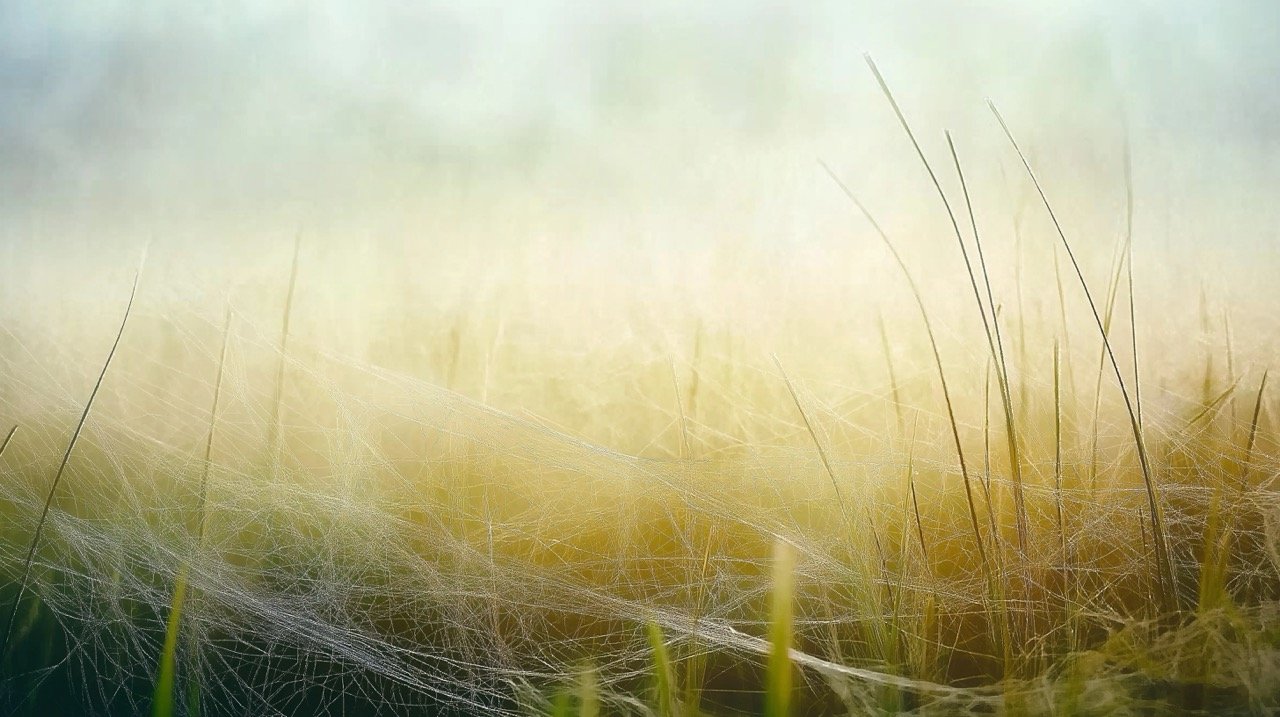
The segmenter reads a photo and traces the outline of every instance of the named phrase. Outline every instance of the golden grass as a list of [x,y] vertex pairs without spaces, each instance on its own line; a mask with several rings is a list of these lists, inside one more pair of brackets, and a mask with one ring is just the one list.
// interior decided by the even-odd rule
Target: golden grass
[[[80,649],[63,657],[95,682],[127,685],[110,709],[158,714],[369,709],[428,715],[445,705],[465,713],[634,714],[1105,714],[1121,711],[1280,709],[1279,449],[1265,363],[1276,332],[1264,321],[1240,319],[1253,342],[1211,344],[1208,360],[1183,350],[1178,328],[1140,343],[1130,186],[1125,229],[1103,274],[1067,233],[1005,120],[996,115],[1051,221],[1052,256],[1017,272],[1018,302],[1000,300],[1000,247],[978,221],[979,190],[965,175],[953,135],[944,135],[965,205],[966,229],[883,78],[871,67],[946,209],[964,274],[914,266],[834,169],[821,165],[888,252],[862,302],[831,307],[822,288],[802,285],[716,318],[675,298],[659,306],[596,286],[553,301],[534,289],[485,302],[397,304],[389,318],[363,306],[364,341],[334,339],[332,319],[297,294],[299,237],[282,305],[236,300],[236,324],[204,306],[169,303],[138,315],[122,345],[123,323],[78,423],[63,399],[65,379],[43,373],[42,358],[4,357],[21,381],[0,396],[5,421],[23,425],[0,445],[4,469],[3,569],[14,576],[13,616],[29,586],[47,620],[74,634]],[[1057,252],[1066,253],[1085,304],[1074,305],[1061,280]],[[28,329],[18,343],[24,351],[74,342]],[[743,251],[734,260],[763,276],[777,258]],[[905,281],[905,306],[869,304]],[[715,286],[727,294],[741,278],[729,271]],[[1250,406],[1234,400],[1258,381]]]
[[[898,361],[896,391],[839,396],[812,374],[802,383],[768,362],[728,366],[702,339],[697,419],[674,402],[671,360],[639,368],[666,413],[618,415],[636,435],[653,434],[643,458],[576,438],[587,396],[568,384],[538,420],[502,413],[416,379],[318,355],[298,360],[282,405],[305,421],[281,432],[281,481],[264,481],[270,453],[252,449],[275,397],[271,361],[256,361],[248,334],[211,332],[204,408],[179,408],[170,420],[190,429],[190,440],[159,446],[127,428],[119,405],[92,426],[73,480],[62,485],[49,550],[62,551],[84,539],[74,521],[106,519],[130,529],[112,533],[119,554],[88,552],[79,576],[118,566],[122,587],[168,575],[151,609],[169,621],[145,661],[167,695],[199,680],[199,702],[217,706],[267,673],[245,667],[221,675],[214,665],[239,653],[211,633],[274,644],[262,627],[313,624],[334,647],[356,655],[376,679],[397,644],[434,653],[476,655],[496,675],[519,675],[552,690],[590,659],[609,711],[638,694],[668,714],[763,709],[765,693],[773,711],[786,709],[777,694],[792,694],[791,714],[828,712],[838,703],[947,712],[961,701],[1041,712],[1070,704],[1114,706],[1145,698],[1139,684],[1200,683],[1266,700],[1267,627],[1276,584],[1269,528],[1276,449],[1262,379],[1245,416],[1187,401],[1145,411],[1181,585],[1196,585],[1189,612],[1165,610],[1140,470],[1131,443],[1100,441],[1096,488],[1090,484],[1093,425],[1066,422],[1066,416],[1088,415],[1093,397],[1069,396],[1059,350],[1042,376],[1022,369],[1031,399],[1019,415],[1029,546],[1022,554],[1008,455],[994,446],[970,492],[957,468],[956,439],[970,452],[988,440],[977,420],[987,375],[972,370],[947,388],[968,416],[949,418],[937,393],[937,365]],[[782,585],[769,557],[779,534],[794,546],[793,616],[786,643],[801,681],[784,690],[779,650]],[[23,415],[23,431],[3,454],[9,470],[39,478],[46,445],[20,436],[54,436],[57,424]],[[113,603],[104,583],[72,580],[61,587],[64,610],[100,611]],[[427,664],[406,668],[416,683],[471,688],[481,677]],[[1204,651],[1169,673],[1163,660],[1194,645]],[[272,613],[245,612],[254,595],[276,600]],[[178,650],[170,632],[191,624],[192,647]],[[360,619],[375,642],[356,641],[345,616]],[[124,360],[112,392],[138,383]],[[175,585],[198,597],[178,613]],[[574,697],[567,709],[591,711],[592,698]],[[901,409],[908,435],[871,428],[897,425]],[[58,601],[59,592],[42,580],[38,593]],[[511,361],[527,362],[527,354],[510,345]],[[1102,401],[1103,418],[1125,409]],[[878,343],[866,360],[884,362]]]

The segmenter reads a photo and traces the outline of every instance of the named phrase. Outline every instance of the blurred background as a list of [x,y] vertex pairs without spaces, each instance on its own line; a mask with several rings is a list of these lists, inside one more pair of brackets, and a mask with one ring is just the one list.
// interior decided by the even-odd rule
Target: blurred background
[[[1131,218],[1141,319],[1162,340],[1221,311],[1202,297],[1263,318],[1271,314],[1280,182],[1280,48],[1272,39],[1280,7],[1267,0],[1231,2],[761,2],[285,2],[56,4],[18,0],[0,6],[0,257],[7,275],[0,296],[10,320],[57,326],[75,340],[75,322],[104,335],[145,244],[153,257],[142,297],[166,310],[182,300],[215,326],[228,302],[266,333],[277,331],[295,240],[302,238],[295,331],[326,330],[317,340],[378,362],[408,365],[366,347],[408,338],[491,309],[499,325],[523,311],[528,334],[548,343],[593,342],[648,321],[671,328],[675,314],[734,326],[763,355],[864,324],[905,301],[901,279],[870,229],[818,166],[827,161],[874,212],[925,281],[934,311],[947,312],[966,292],[947,217],[861,55],[874,55],[958,207],[960,197],[942,131],[953,131],[988,248],[998,298],[1032,318],[1052,316],[1052,226],[984,101],[996,101],[1045,182],[1097,292],[1104,290]],[[1125,156],[1131,156],[1133,212],[1126,213]],[[673,328],[690,344],[691,323]]]
[[[1280,49],[1272,39],[1280,7],[1267,0],[1102,2],[760,2],[407,2],[49,3],[15,0],[0,7],[0,194],[4,240],[11,245],[88,232],[142,235],[217,234],[222,242],[247,233],[326,227],[354,230],[421,227],[420,206],[444,195],[475,212],[534,186],[568,210],[615,200],[662,207],[722,193],[808,180],[816,155],[851,172],[873,203],[891,211],[928,189],[859,55],[873,53],[930,150],[943,159],[942,128],[951,128],[974,162],[992,165],[1009,159],[982,100],[992,97],[1051,175],[1065,183],[1111,172],[1128,128],[1144,200],[1160,205],[1160,220],[1191,223],[1204,238],[1246,209],[1259,226],[1277,225],[1268,201],[1280,181]],[[1096,200],[1121,196],[1109,180]]]
[[[958,497],[951,447],[966,440],[990,481],[1001,481],[988,345],[946,211],[862,56],[875,56],[957,212],[966,206],[943,130],[951,130],[984,246],[1021,435],[1039,489],[1058,479],[1065,431],[1067,464],[1090,496],[1072,505],[1082,538],[1051,570],[1094,554],[1099,600],[1063,619],[1086,615],[1107,635],[1128,619],[1147,636],[1147,546],[1128,416],[1103,362],[1096,324],[1038,195],[985,103],[995,101],[1042,179],[1095,297],[1117,313],[1111,328],[1120,369],[1135,390],[1166,480],[1190,482],[1176,522],[1187,567],[1206,577],[1219,504],[1199,475],[1250,477],[1232,458],[1263,416],[1255,461],[1275,466],[1274,396],[1259,388],[1280,350],[1275,318],[1280,301],[1280,3],[1275,0],[815,0],[801,1],[363,0],[172,2],[0,0],[0,431],[21,423],[0,487],[0,572],[19,565],[42,504],[54,509],[31,590],[47,608],[0,688],[0,708],[38,694],[135,714],[149,701],[174,575],[208,495],[220,547],[191,575],[210,637],[188,675],[207,675],[207,703],[258,713],[316,713],[298,705],[336,690],[380,708],[431,704],[429,695],[510,697],[494,679],[543,664],[555,679],[590,645],[574,632],[614,629],[578,616],[648,621],[725,557],[709,592],[733,638],[763,632],[753,620],[775,537],[794,530],[808,556],[874,555],[869,547],[846,549],[841,480],[875,527],[882,512],[907,530],[901,480],[921,480],[926,529],[953,541],[939,562],[962,589],[922,579],[923,593],[953,601],[958,654],[977,654],[959,631],[997,592],[981,587]],[[1138,654],[1146,665],[1189,665],[1183,646],[1221,650],[1248,690],[1273,677],[1264,606]],[[901,251],[938,336],[931,346],[899,266],[818,162],[824,162],[859,196]],[[1261,500],[1239,513],[1242,576],[1271,582]],[[59,496],[44,492],[73,432],[108,355],[114,355]],[[1052,533],[1047,489],[1034,507],[1045,552],[1067,547],[1060,497]],[[806,575],[817,595],[842,595],[843,556]],[[498,614],[501,599],[535,661],[511,660]],[[864,627],[856,601],[809,624]],[[1112,579],[1132,587],[1133,613],[1104,604]],[[144,246],[150,252],[125,332],[120,323]],[[1148,701],[1179,683],[1131,681]],[[731,696],[759,683],[727,672]],[[944,413],[936,376],[942,365],[951,383]],[[1076,682],[1074,661],[1044,674]],[[67,660],[51,646],[68,634]]]

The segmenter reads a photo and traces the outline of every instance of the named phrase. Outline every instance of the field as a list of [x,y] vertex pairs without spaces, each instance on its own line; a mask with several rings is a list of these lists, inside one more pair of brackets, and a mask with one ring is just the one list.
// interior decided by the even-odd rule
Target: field
[[[821,144],[735,145],[679,174],[679,148],[666,148],[627,194],[598,190],[580,162],[507,174],[481,191],[440,190],[376,229],[355,229],[339,207],[278,230],[229,239],[38,234],[7,243],[0,273],[0,713],[203,715],[955,715],[1268,714],[1280,711],[1280,407],[1277,254],[1264,185],[1208,176],[1187,185],[1213,188],[1160,220],[1161,172],[1141,163],[1142,135],[1125,130],[1062,147],[1021,144],[1035,115],[974,103],[984,118],[954,135],[914,116],[867,57],[872,135]],[[630,159],[650,151],[639,143],[609,148]],[[239,229],[233,217],[208,232]]]

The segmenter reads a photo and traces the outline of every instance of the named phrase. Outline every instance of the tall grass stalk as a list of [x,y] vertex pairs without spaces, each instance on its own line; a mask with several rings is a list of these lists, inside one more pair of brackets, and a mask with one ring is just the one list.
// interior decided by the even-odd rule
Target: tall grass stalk
[[1061,554],[1065,565],[1067,550],[1066,533],[1064,521],[1062,499],[1063,458],[1062,443],[1062,417],[1060,356],[1058,344],[1055,340],[1053,350],[1053,386],[1054,408],[1054,481],[1056,521],[1060,539]]
[[690,420],[696,423],[699,419],[699,398],[704,336],[704,322],[700,320],[696,324],[692,352],[689,383],[688,389],[689,393],[687,412]]
[[680,435],[679,456],[682,460],[689,457],[689,445],[688,422],[685,413],[683,399],[675,369],[674,360],[671,360],[669,365],[674,393],[675,403],[677,408],[680,427]]
[[905,261],[879,223],[858,198],[828,165],[820,160],[819,164],[869,223],[893,258],[907,282],[921,316],[929,342],[938,376],[966,495],[966,499],[976,546],[984,569],[991,578],[990,565],[979,525],[973,494],[972,482],[964,451],[950,391],[932,323],[918,286]]
[[916,423],[914,420],[908,449],[907,468],[907,477],[916,530],[921,550],[921,554],[925,565],[929,565],[929,551],[923,528],[915,482],[914,455],[916,436]]
[[1162,585],[1161,598],[1164,605],[1175,610],[1179,609],[1178,588],[1165,534],[1158,490],[1150,463],[1137,411],[1127,389],[1116,357],[1089,287],[1064,231],[1040,182],[1009,128],[993,102],[988,101],[989,106],[1018,156],[1037,191],[1071,262],[1088,303],[1118,383],[1130,420],[1147,495],[1157,571]]
[[1010,667],[1009,652],[1009,604],[1003,599],[1004,585],[997,572],[983,540],[975,502],[971,476],[966,459],[953,402],[933,327],[918,286],[904,259],[879,223],[861,201],[826,163],[819,160],[820,165],[872,227],[895,261],[911,291],[926,331],[938,376],[964,487],[970,523],[979,557],[980,567],[984,576],[990,601],[991,620],[1000,632],[999,640],[1004,647],[1006,671]]
[[[1109,277],[1102,316],[1102,327],[1107,338],[1111,335],[1116,303],[1119,290],[1131,253],[1126,240],[1122,237],[1113,251],[1108,276]],[[1097,488],[1098,450],[1102,384],[1107,364],[1107,350],[1105,346],[1099,346],[1093,398],[1091,443],[1090,448],[1090,490]]]
[[269,460],[273,461],[273,472],[278,472],[281,460],[281,410],[291,317],[299,265],[299,258],[302,237],[300,232],[295,238],[289,279],[282,317],[280,340],[280,353],[278,358],[271,417],[268,440]]
[[697,593],[694,599],[694,610],[691,630],[687,644],[687,652],[684,658],[683,683],[683,709],[685,717],[696,717],[699,713],[706,666],[706,658],[700,639],[700,625],[705,611],[708,587],[708,575],[714,531],[710,530],[708,534],[697,582]]
[[1054,489],[1055,517],[1059,536],[1061,601],[1065,614],[1065,626],[1067,633],[1067,652],[1076,651],[1078,635],[1077,612],[1074,603],[1077,593],[1073,570],[1074,563],[1069,547],[1063,504],[1063,418],[1061,382],[1061,362],[1059,346],[1055,340],[1053,350],[1054,436]]
[[[1123,158],[1126,212],[1125,242],[1127,253],[1127,284],[1133,379],[1134,400],[1138,425],[1141,430],[1143,422],[1139,360],[1133,272],[1133,231],[1134,199],[1131,151],[1127,131],[1123,147]],[[1228,363],[1231,364],[1230,351],[1230,341],[1228,338]]]
[[[1023,281],[1024,249],[1023,236],[1015,220],[1014,253],[1014,274],[1015,296],[1017,304],[1018,328],[1018,365],[1024,367],[1029,365],[1028,357],[1027,324],[1026,318],[1027,314]],[[1028,411],[1027,404],[1028,400],[1027,381],[1020,381],[1018,388],[1018,410],[1020,415],[1026,415]]]
[[[1226,485],[1221,483],[1214,495],[1204,529],[1197,608],[1200,613],[1228,605],[1230,601],[1227,584],[1236,524],[1234,511],[1229,511],[1224,518],[1223,509]],[[1237,484],[1237,495],[1248,490],[1248,474],[1268,373],[1264,371],[1259,387]]]
[[[816,447],[823,465],[831,482],[847,528],[851,534],[855,530],[852,517],[843,498],[834,469],[830,462],[828,455],[811,422],[792,383],[783,368],[776,354],[773,359],[783,377],[787,387],[808,432]],[[887,568],[887,559],[873,521],[869,513],[867,517],[875,547],[879,558],[882,574]],[[883,656],[888,654],[883,631],[879,629],[872,628],[872,639],[878,653]],[[876,604],[878,598],[873,589],[864,589],[862,599],[868,604]],[[870,578],[864,575],[862,579],[873,582]]]
[[224,320],[223,333],[219,356],[218,365],[210,414],[209,426],[206,437],[199,494],[198,513],[199,520],[198,537],[198,545],[203,546],[207,525],[206,503],[209,477],[212,465],[212,456],[215,439],[218,413],[220,404],[233,314],[228,306]]
[[933,322],[929,317],[920,288],[902,256],[875,217],[828,164],[819,159],[818,163],[872,227],[896,263],[911,291],[933,354],[933,364],[938,372],[938,382],[942,389],[942,400],[947,409],[947,423],[951,429],[951,439],[955,442],[956,459],[960,464],[960,477],[964,484],[965,502],[969,509],[969,524],[973,531],[974,546],[978,548],[978,560],[987,584],[987,593],[991,603],[992,622],[996,625],[1005,658],[1005,669],[1008,673],[1011,667],[1009,603],[1004,599],[1005,585],[992,562],[982,538],[982,530],[978,524],[978,508],[973,496],[973,481],[964,453],[964,444],[960,438],[960,425],[956,418],[955,409],[938,345],[937,337],[933,332]]
[[[1016,518],[1020,551],[1025,554],[1029,537],[1029,530],[1023,490],[1020,457],[1012,400],[1010,380],[999,323],[999,308],[995,303],[985,256],[968,187],[951,133],[946,130],[945,135],[965,201],[971,227],[990,314],[989,341],[994,337],[992,356],[997,368],[997,380],[1000,390],[1005,422],[1005,431],[1013,480]],[[973,282],[972,269],[969,278]]]
[[[174,591],[171,598],[165,641],[159,662],[153,702],[153,717],[165,717],[171,713],[174,700],[177,638],[181,628],[181,618],[188,583],[189,563],[183,565],[175,579]],[[220,402],[233,313],[228,305],[225,315],[216,378],[204,451],[197,509],[197,550],[203,550],[208,521],[207,492]],[[193,717],[200,712],[201,689],[198,676],[193,676],[189,684],[187,713]],[[195,634],[188,632],[189,648],[194,658],[198,646]]]
[[1075,378],[1075,372],[1073,368],[1069,325],[1067,317],[1065,295],[1058,252],[1056,245],[1052,250],[1055,285],[1058,302],[1059,318],[1062,329],[1062,346],[1065,359],[1064,363],[1067,385],[1072,398],[1071,405],[1075,405],[1079,399],[1079,393]]
[[[18,608],[25,593],[30,576],[32,563],[54,498],[77,442],[85,426],[95,399],[104,381],[107,371],[120,344],[132,309],[142,271],[141,264],[135,275],[123,316],[118,330],[109,352],[69,441],[46,497],[25,558],[17,591],[10,609],[2,639],[0,639],[0,659],[7,654],[9,640]],[[10,439],[16,427],[9,434]]]
[[1002,561],[1002,541],[996,517],[996,510],[992,496],[991,487],[990,426],[990,407],[991,361],[988,356],[984,377],[983,414],[983,473],[981,481],[991,537],[991,543],[993,560],[999,565]]
[[779,539],[774,546],[769,632],[770,650],[767,661],[764,717],[789,717],[793,671],[790,654],[793,631],[793,604],[795,557],[793,547]]
[[578,706],[578,717],[599,717],[600,711],[598,681],[594,665],[586,664],[581,669],[577,688]]
[[[995,307],[994,302],[985,305],[957,217],[932,165],[928,160],[887,83],[870,56],[866,54],[864,58],[889,103],[927,173],[944,207],[958,243],[992,357],[1003,365],[1003,350],[997,344],[996,334],[993,330]],[[1022,496],[1021,462],[1018,455],[1011,400],[1007,388],[1007,381],[1002,377],[1002,397],[1005,407],[1009,433],[1010,466],[1015,490],[1015,502],[1020,550],[1025,554],[1028,528]],[[951,140],[948,132],[947,138],[950,145]]]
[[[1224,309],[1222,314],[1228,379],[1228,383],[1234,385],[1237,380],[1234,357],[1234,343],[1229,311]],[[1236,394],[1231,395],[1231,407],[1229,413],[1232,419],[1229,425],[1229,430],[1234,438],[1234,427],[1236,418],[1238,415]]]

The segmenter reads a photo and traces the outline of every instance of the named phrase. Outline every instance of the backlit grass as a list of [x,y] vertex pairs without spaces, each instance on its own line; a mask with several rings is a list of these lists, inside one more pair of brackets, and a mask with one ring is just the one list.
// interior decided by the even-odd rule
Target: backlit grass
[[[949,176],[942,176],[876,68],[872,68],[938,201],[943,236],[896,236],[831,164],[811,168],[848,207],[854,240],[833,242],[821,282],[767,251],[728,247],[704,274],[679,268],[678,250],[656,260],[651,292],[616,287],[592,260],[621,265],[625,253],[491,256],[487,274],[461,279],[455,301],[381,302],[382,276],[361,297],[335,292],[327,280],[345,268],[343,246],[293,239],[278,276],[213,303],[172,298],[173,275],[145,273],[129,300],[105,278],[84,288],[121,327],[83,317],[4,329],[0,422],[16,429],[0,447],[0,564],[10,625],[1,664],[0,707],[19,715],[91,709],[110,714],[860,714],[983,714],[1242,713],[1280,710],[1280,553],[1275,533],[1280,463],[1267,369],[1277,339],[1270,298],[1187,298],[1201,277],[1180,275],[1151,297],[1134,289],[1134,273],[1167,276],[1171,268],[1134,247],[1131,198],[1120,237],[1076,237],[1004,119],[996,117],[1048,223],[1028,235],[1028,264],[985,226],[957,137],[945,133]],[[405,266],[405,286],[447,277]],[[743,275],[774,291],[746,294]]]

